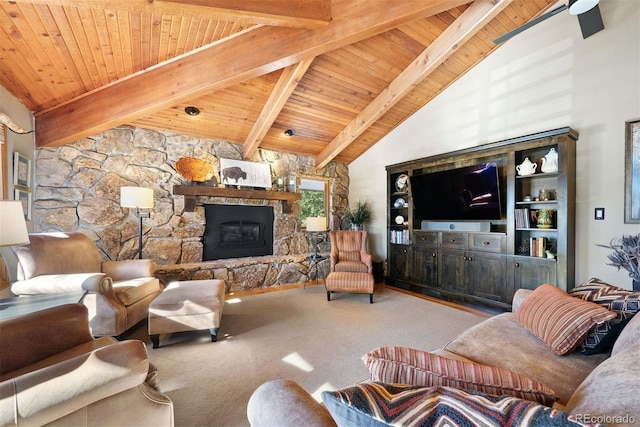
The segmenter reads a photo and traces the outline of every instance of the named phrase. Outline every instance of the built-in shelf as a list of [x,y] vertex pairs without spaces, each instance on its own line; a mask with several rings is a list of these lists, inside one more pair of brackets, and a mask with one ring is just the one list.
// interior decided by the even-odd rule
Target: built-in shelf
[[[436,297],[472,300],[478,303],[509,309],[516,289],[534,289],[544,283],[552,283],[566,292],[575,285],[575,199],[576,147],[577,133],[566,127],[456,151],[418,159],[387,166],[387,229],[388,234],[386,284]],[[498,167],[503,198],[503,213],[499,221],[492,221],[488,230],[480,232],[449,228],[445,221],[441,230],[421,230],[421,218],[414,218],[415,189],[410,187],[412,177],[431,172],[438,172],[486,162],[495,162]],[[516,167],[529,159],[536,162],[550,153],[552,148],[558,155],[558,172],[518,176]],[[537,210],[552,210],[553,228],[536,227],[537,223],[530,215]],[[547,250],[556,255],[553,259],[530,255],[532,239],[543,240],[545,255]],[[404,176],[409,177],[406,193],[399,193],[397,183]],[[396,208],[396,202],[401,196],[408,206],[405,210]],[[396,224],[395,217],[403,216],[408,226]],[[547,201],[543,191],[552,199]]]
[[195,202],[196,196],[222,197],[235,198],[257,199],[272,200],[280,200],[284,202],[283,209],[286,212],[290,212],[290,207],[289,202],[297,201],[301,199],[301,194],[289,192],[264,190],[246,189],[192,185],[194,186],[176,185],[173,190],[174,195],[181,195],[185,196],[185,211],[192,212],[195,208]]

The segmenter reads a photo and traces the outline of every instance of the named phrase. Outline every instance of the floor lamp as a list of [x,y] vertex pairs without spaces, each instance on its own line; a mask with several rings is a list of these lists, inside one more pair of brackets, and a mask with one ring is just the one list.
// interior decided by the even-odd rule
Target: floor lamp
[[11,260],[16,257],[10,250],[3,247],[26,244],[30,243],[23,210],[22,202],[18,201],[1,200],[0,203],[0,252],[9,273],[11,283],[16,280],[17,264]]
[[318,259],[318,239],[322,237],[321,233],[327,231],[327,217],[308,217],[307,220],[306,231],[316,233],[314,236],[314,254],[311,259]]
[[140,209],[149,209],[154,207],[154,194],[153,189],[141,187],[121,187],[121,194],[120,203],[121,207],[130,208],[136,208],[136,215],[139,221],[138,233],[139,246],[138,250],[139,254],[139,259],[142,259],[142,218],[150,218],[150,212],[140,212]]

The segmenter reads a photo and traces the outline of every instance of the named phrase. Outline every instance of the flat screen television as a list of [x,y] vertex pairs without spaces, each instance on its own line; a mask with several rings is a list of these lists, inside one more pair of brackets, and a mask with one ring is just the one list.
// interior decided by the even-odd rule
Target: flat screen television
[[410,176],[410,182],[414,211],[414,224],[418,229],[422,221],[488,220],[494,220],[501,219],[501,210],[499,176],[497,164],[492,162],[479,164],[450,170],[414,175]]

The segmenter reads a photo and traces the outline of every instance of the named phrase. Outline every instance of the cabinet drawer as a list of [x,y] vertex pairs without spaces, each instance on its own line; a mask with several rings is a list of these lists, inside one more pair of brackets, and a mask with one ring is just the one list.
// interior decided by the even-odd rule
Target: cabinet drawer
[[469,245],[470,249],[472,250],[488,252],[500,253],[504,252],[506,245],[506,236],[503,234],[495,234],[472,234],[470,238]]
[[438,233],[434,232],[414,231],[414,244],[418,246],[436,246],[438,242]]
[[467,247],[468,233],[456,232],[442,232],[441,235],[441,247],[445,248],[462,249],[466,249]]

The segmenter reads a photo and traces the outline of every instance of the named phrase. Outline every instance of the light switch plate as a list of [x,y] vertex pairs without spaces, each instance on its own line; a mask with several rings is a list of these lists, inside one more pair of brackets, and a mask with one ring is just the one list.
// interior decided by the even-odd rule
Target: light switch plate
[[605,216],[605,208],[595,208],[594,219],[597,220],[604,220]]

